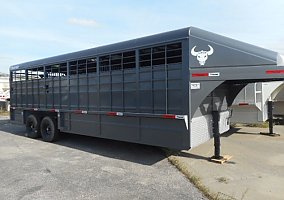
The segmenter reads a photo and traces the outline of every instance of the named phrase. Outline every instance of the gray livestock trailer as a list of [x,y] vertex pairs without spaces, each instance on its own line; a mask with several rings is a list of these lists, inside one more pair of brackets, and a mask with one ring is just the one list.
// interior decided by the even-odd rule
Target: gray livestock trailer
[[223,133],[229,129],[230,106],[241,89],[249,83],[284,80],[284,68],[282,56],[275,52],[261,48],[212,33],[197,28],[191,27],[114,44],[15,65],[10,67],[11,107],[11,120],[26,124],[27,136],[34,138],[41,136],[44,141],[54,141],[60,132],[64,132],[131,142],[177,149],[188,149],[209,140],[215,132]]

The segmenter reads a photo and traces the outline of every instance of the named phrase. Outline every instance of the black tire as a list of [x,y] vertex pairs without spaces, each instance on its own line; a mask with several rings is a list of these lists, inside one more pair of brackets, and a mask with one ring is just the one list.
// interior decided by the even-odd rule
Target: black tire
[[52,142],[58,139],[59,133],[59,132],[56,125],[55,121],[50,118],[52,117],[47,116],[42,119],[40,128],[42,139],[47,142]]
[[39,137],[40,135],[40,131],[38,119],[33,115],[29,115],[26,120],[26,136],[30,138],[34,138],[34,139]]

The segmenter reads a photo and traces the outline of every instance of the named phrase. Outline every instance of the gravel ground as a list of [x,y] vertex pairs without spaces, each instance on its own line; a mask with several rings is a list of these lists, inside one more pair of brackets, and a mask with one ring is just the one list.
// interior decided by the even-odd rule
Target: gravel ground
[[153,147],[88,137],[68,134],[63,134],[62,139],[55,143],[47,143],[40,140],[35,140],[27,138],[23,136],[25,131],[23,126],[10,124],[6,117],[0,117],[0,199],[50,199],[54,200],[61,199],[169,199],[206,199],[176,168],[169,163],[160,149]]

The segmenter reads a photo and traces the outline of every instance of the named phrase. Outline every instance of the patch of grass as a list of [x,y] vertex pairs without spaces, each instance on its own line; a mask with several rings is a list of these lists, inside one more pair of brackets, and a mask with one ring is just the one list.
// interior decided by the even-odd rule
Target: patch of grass
[[221,192],[218,192],[215,199],[220,200],[238,200],[236,198],[232,197]]
[[228,184],[228,180],[230,180],[225,177],[220,177],[216,179],[218,182]]
[[269,127],[269,123],[268,122],[265,122],[261,123],[231,123],[231,124],[230,126],[234,128],[237,127],[254,127],[263,128],[267,128]]
[[269,123],[268,122],[265,122],[261,123],[257,123],[245,124],[246,127],[253,127],[264,128],[268,128],[269,127]]
[[3,116],[9,116],[10,114],[10,112],[2,110],[0,110],[0,115]]
[[244,199],[247,192],[248,192],[248,188],[247,188],[242,195],[241,200],[243,200]]
[[190,182],[195,185],[195,187],[201,191],[208,199],[213,200],[235,200],[235,198],[224,194],[219,192],[216,194],[210,191],[209,188],[202,184],[201,179],[192,173],[188,168],[184,162],[183,162],[178,158],[179,152],[174,152],[167,149],[163,149],[166,154],[167,157],[169,162],[175,166],[179,171],[183,173]]

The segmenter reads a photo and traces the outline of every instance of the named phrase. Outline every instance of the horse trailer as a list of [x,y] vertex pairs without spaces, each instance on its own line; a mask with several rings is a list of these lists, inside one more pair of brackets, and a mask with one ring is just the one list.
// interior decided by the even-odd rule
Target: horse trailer
[[11,120],[25,124],[28,137],[35,138],[41,136],[44,141],[50,142],[55,140],[61,132],[104,138],[176,149],[189,149],[207,141],[217,132],[222,133],[228,131],[231,114],[230,107],[238,93],[249,83],[272,81],[284,81],[284,66],[283,57],[278,53],[225,37],[193,27],[173,31],[114,44],[15,65],[10,67],[11,106]]

